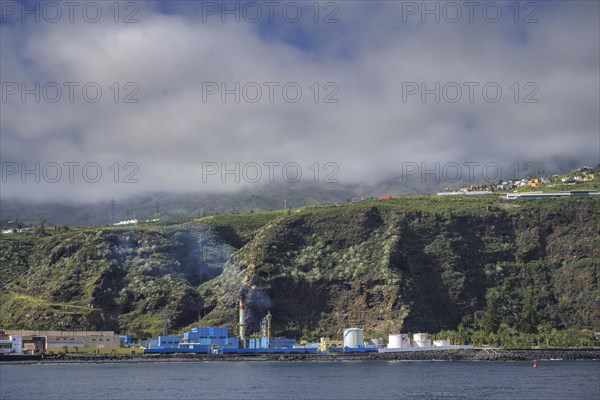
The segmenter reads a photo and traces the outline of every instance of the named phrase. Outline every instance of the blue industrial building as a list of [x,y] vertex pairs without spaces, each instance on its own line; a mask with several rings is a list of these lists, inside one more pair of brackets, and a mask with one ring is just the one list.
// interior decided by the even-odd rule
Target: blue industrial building
[[158,347],[165,348],[175,348],[179,347],[180,340],[180,336],[158,336],[157,340],[158,346]]
[[239,348],[239,338],[229,336],[229,332],[228,328],[214,327],[194,327],[191,331],[185,332],[183,338],[181,345],[190,348],[201,346],[205,346],[210,347],[217,346],[221,348]]
[[211,353],[215,354],[230,353],[275,353],[279,352],[286,353],[316,353],[318,348],[294,348],[297,340],[288,338],[271,338],[271,316],[270,312],[261,320],[259,337],[247,339],[245,334],[246,330],[244,299],[242,294],[239,304],[240,315],[239,332],[239,337],[229,336],[229,329],[224,327],[194,327],[189,331],[184,333],[182,338],[175,336],[159,336],[158,339],[149,338],[147,347],[143,353]]
[[280,349],[293,348],[296,344],[296,340],[289,338],[273,338],[264,337],[260,338],[253,338],[249,339],[249,344],[248,348],[253,349],[265,349],[282,348]]
[[229,329],[225,327],[212,327],[194,327],[188,332],[184,332],[184,339],[197,339],[198,337],[211,338],[225,338],[229,336]]
[[165,353],[174,352],[183,353],[187,352],[204,353],[210,352],[212,348],[227,349],[237,349],[239,346],[239,338],[229,336],[229,332],[228,328],[212,327],[194,327],[191,331],[185,332],[182,339],[177,336],[158,336],[156,344],[151,345],[143,352],[148,353]]

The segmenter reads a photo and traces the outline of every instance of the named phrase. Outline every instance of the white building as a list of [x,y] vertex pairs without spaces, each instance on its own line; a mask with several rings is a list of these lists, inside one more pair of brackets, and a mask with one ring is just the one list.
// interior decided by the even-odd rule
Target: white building
[[137,219],[133,219],[131,220],[126,220],[115,223],[112,225],[116,226],[133,225],[138,224],[139,221]]
[[0,354],[22,354],[22,346],[23,342],[21,336],[12,336],[0,335]]

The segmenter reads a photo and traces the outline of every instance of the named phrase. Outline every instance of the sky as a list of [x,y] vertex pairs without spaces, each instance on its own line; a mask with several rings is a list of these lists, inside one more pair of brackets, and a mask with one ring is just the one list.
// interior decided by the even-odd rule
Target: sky
[[600,163],[600,1],[476,2],[343,1],[303,2],[236,1],[220,2],[181,1],[163,2],[19,2],[2,0],[0,11],[0,76],[2,83],[0,118],[1,197],[6,199],[87,201],[119,198],[150,192],[230,191],[272,182],[371,183],[403,175],[449,178],[471,175],[493,181],[497,173],[526,168],[533,163],[559,164],[566,160],[586,166]]

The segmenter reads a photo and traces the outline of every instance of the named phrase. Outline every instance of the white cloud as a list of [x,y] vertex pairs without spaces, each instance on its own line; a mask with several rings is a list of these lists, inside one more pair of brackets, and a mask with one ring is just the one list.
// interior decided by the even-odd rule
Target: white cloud
[[[111,21],[46,24],[1,24],[2,82],[96,82],[104,89],[101,102],[88,104],[77,89],[75,103],[21,102],[14,96],[1,106],[2,162],[99,162],[107,179],[93,185],[82,181],[62,184],[20,183],[11,175],[3,185],[2,196],[42,199],[72,198],[86,200],[159,190],[231,190],[233,185],[223,185],[216,179],[202,184],[201,162],[295,161],[301,164],[306,177],[313,162],[338,162],[340,169],[337,177],[343,182],[372,181],[399,174],[402,161],[497,161],[509,166],[516,159],[538,160],[559,157],[577,157],[588,163],[600,159],[598,110],[600,106],[598,2],[540,2],[539,24],[514,24],[508,15],[499,23],[402,23],[401,7],[394,3],[340,2],[339,24],[315,24],[308,18],[295,25],[280,21],[270,28],[259,24],[203,22],[198,12],[164,15],[152,8],[142,8],[138,24],[115,24]],[[294,105],[283,100],[280,85],[275,92],[275,102],[235,103],[231,94],[224,105],[216,95],[203,102],[202,82],[225,82],[231,88],[235,82],[297,82],[303,90],[303,99]],[[497,82],[503,90],[502,100],[494,104],[485,101],[478,86],[474,102],[435,103],[431,94],[423,104],[418,95],[402,102],[402,82],[446,83],[451,82]],[[110,165],[132,161],[139,165],[139,184],[113,184]],[[139,86],[138,104],[113,104],[110,84],[134,82]],[[321,101],[328,92],[321,85],[334,81],[339,88],[338,104],[313,103],[310,85],[319,81]],[[512,83],[520,82],[520,100],[529,92],[523,85],[531,81],[539,85],[538,104],[513,103]]]

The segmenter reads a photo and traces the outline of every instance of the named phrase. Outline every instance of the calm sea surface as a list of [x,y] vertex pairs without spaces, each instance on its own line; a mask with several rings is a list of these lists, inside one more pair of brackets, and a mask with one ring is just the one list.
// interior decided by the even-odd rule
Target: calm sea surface
[[100,364],[0,365],[0,399],[245,399],[387,399],[402,398],[425,399],[543,399],[600,400],[600,361],[540,361],[536,370],[529,362],[500,363],[484,362],[376,362],[194,362],[176,363]]

